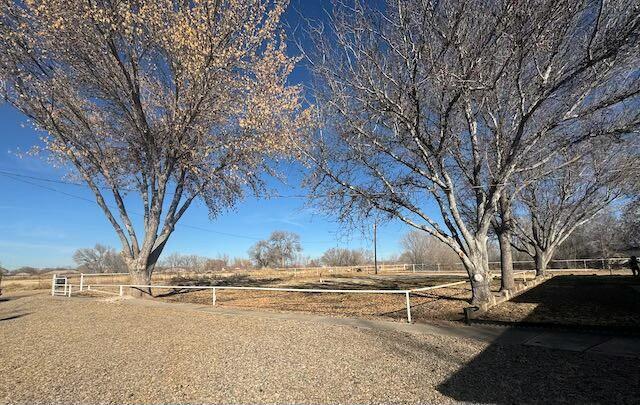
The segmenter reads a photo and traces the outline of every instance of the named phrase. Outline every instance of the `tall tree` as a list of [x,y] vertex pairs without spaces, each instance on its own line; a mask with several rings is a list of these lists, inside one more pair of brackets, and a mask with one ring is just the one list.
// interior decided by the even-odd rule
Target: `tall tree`
[[342,248],[331,248],[324,252],[320,260],[325,266],[355,266],[365,264],[371,261],[369,258],[371,256],[368,252],[361,250]]
[[636,197],[636,198],[628,202],[623,209],[621,217],[621,232],[624,237],[623,242],[624,248],[629,250],[636,249],[640,249],[640,197]]
[[[242,198],[248,188],[258,191],[261,187],[260,175],[268,165],[266,157],[288,156],[293,146],[299,143],[298,125],[305,115],[300,113],[300,89],[286,82],[297,60],[287,55],[280,20],[286,5],[285,0],[138,0],[134,1],[92,0],[87,1],[65,0],[22,1],[2,0],[0,4],[0,78],[3,83],[3,97],[31,120],[38,129],[45,131],[44,143],[52,158],[72,169],[92,190],[99,205],[121,241],[123,254],[134,284],[149,284],[152,271],[177,222],[196,198],[201,198],[213,216]],[[131,200],[124,197],[134,193],[143,209],[142,233],[131,218]]]
[[629,175],[637,170],[635,160],[627,154],[625,148],[613,145],[606,145],[610,150],[603,150],[603,145],[589,144],[582,145],[585,153],[578,159],[571,158],[571,164],[566,164],[559,158],[548,163],[554,167],[563,167],[544,179],[527,185],[519,198],[524,208],[521,220],[515,222],[517,239],[514,246],[534,259],[538,277],[545,275],[548,263],[558,247],[578,228],[592,219],[613,201],[623,195]]
[[450,248],[439,240],[428,234],[419,230],[411,230],[401,237],[400,243],[403,249],[401,258],[409,263],[416,264],[449,264],[459,263],[455,254]]
[[100,244],[96,244],[93,248],[83,248],[76,250],[73,255],[73,260],[81,267],[93,273],[118,272],[126,271],[126,266],[121,256],[117,254],[114,248]]
[[249,255],[255,262],[258,267],[285,267],[291,263],[302,250],[300,243],[300,238],[298,234],[292,232],[282,231],[273,231],[268,240],[261,240],[251,247],[249,251]]
[[453,249],[470,275],[474,303],[486,303],[491,299],[488,259],[488,233],[502,193],[516,173],[533,169],[549,159],[547,147],[560,148],[589,135],[626,132],[640,121],[640,114],[631,100],[637,101],[640,84],[638,75],[640,19],[637,5],[621,0],[603,2],[572,0],[501,1],[461,0],[389,1],[382,7],[367,6],[364,1],[337,4],[329,24],[311,24],[311,34],[316,40],[306,54],[316,78],[316,97],[326,128],[306,157],[315,171],[307,181],[320,206],[344,220],[358,220],[376,211],[400,220],[435,237]]

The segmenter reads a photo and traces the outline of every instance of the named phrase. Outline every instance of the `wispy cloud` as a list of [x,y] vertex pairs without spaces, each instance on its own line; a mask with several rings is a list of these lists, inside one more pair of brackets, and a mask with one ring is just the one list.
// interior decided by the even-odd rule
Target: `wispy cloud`
[[270,224],[275,223],[284,224],[297,227],[304,227],[309,221],[309,214],[303,210],[293,210],[289,212],[281,214],[277,214],[265,215],[265,213],[257,213],[251,216],[245,217],[245,221],[252,223]]

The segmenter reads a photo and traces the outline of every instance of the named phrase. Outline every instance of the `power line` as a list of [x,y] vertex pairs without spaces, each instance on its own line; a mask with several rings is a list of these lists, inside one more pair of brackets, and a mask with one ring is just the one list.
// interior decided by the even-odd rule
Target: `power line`
[[[15,177],[15,175],[4,171],[0,171],[0,175],[1,175],[15,181],[21,182],[27,184],[72,198],[98,205],[98,204],[95,200],[70,193],[51,187],[20,178]],[[179,226],[205,232],[226,236],[257,241],[264,239],[258,237],[231,233],[212,230],[210,229],[178,222],[175,226]],[[323,244],[334,243],[329,241],[309,241],[305,244]],[[127,211],[130,213],[139,216],[144,216],[144,214],[134,211]],[[117,207],[107,204],[108,208],[117,209]],[[22,177],[35,177],[33,176],[19,176]],[[39,179],[36,176],[35,179]]]
[[[69,185],[77,186],[85,188],[89,188],[88,184],[81,182],[75,182],[41,177],[3,170],[0,170],[0,174],[3,174],[9,176],[13,176],[22,178],[29,179],[51,183]],[[309,197],[305,195],[283,195],[277,194],[275,195],[267,195],[266,198],[288,198],[305,199]],[[120,188],[120,190],[132,192],[136,192],[140,190],[128,188]],[[104,189],[111,190],[111,188],[107,186],[98,186],[98,188]],[[175,194],[170,192],[165,193],[169,195]]]

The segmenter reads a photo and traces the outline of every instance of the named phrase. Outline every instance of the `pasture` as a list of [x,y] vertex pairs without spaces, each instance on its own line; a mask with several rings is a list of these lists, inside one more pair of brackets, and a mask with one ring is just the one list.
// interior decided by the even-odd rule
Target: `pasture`
[[[366,318],[405,321],[410,317],[413,322],[436,320],[445,321],[457,321],[462,319],[463,309],[471,298],[471,288],[465,273],[382,271],[377,274],[363,272],[358,268],[340,268],[336,269],[315,269],[304,271],[284,271],[264,270],[238,273],[234,272],[206,274],[183,273],[177,274],[157,273],[152,280],[152,295],[144,297],[169,302],[182,302],[231,307],[275,311],[312,313],[345,317],[353,316]],[[130,291],[128,275],[83,275],[81,292],[80,275],[71,275],[68,279],[73,296],[92,297],[125,295]],[[532,277],[532,273],[518,273],[518,280]],[[496,293],[499,288],[499,279],[495,279],[492,286]]]

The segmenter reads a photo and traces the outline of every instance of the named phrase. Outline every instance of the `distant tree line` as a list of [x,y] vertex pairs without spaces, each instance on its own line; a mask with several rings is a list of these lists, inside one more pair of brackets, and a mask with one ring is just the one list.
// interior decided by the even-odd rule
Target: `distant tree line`
[[[226,253],[213,258],[192,254],[171,253],[159,261],[158,271],[178,271],[215,272],[229,270],[244,270],[267,267],[277,268],[286,267],[356,266],[373,264],[373,255],[371,250],[336,247],[328,249],[320,257],[312,258],[303,256],[300,235],[285,231],[274,231],[268,239],[258,241],[248,250],[249,258],[236,257],[231,259]],[[640,199],[636,198],[614,207],[607,207],[597,212],[592,219],[575,228],[557,247],[549,260],[619,257],[640,253]],[[393,263],[454,266],[460,263],[455,253],[445,244],[427,233],[411,229],[399,238],[401,252],[386,257],[380,262]],[[107,273],[126,272],[126,265],[113,247],[97,243],[94,247],[77,249],[73,254],[76,270],[87,273]],[[0,266],[2,274],[26,274],[33,275],[57,271],[61,273],[72,269],[66,267],[40,268],[25,266],[10,271]],[[497,261],[501,258],[497,234],[493,234],[489,249],[490,261]],[[516,249],[513,256],[514,260],[533,260],[530,254],[521,251],[520,246],[514,241]]]

